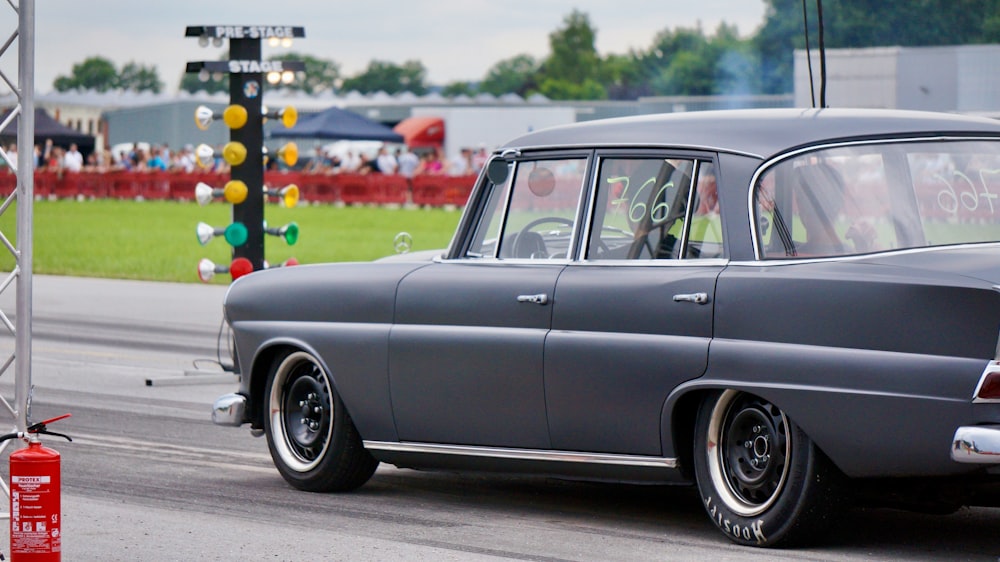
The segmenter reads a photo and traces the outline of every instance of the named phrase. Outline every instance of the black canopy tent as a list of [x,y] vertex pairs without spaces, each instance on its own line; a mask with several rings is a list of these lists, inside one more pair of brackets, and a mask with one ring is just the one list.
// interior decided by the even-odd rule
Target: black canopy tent
[[[95,147],[95,137],[82,133],[62,124],[52,117],[43,108],[35,108],[35,120],[34,143],[44,147],[45,141],[51,138],[53,145],[68,148],[72,143],[76,143],[80,151],[85,156],[93,151]],[[16,140],[20,115],[17,115],[12,121],[0,134],[0,140],[5,144]],[[5,120],[12,110],[8,109],[3,112],[3,117],[0,121]]]
[[318,113],[302,117],[297,125],[288,129],[278,126],[273,127],[270,132],[270,137],[344,140],[371,140],[398,143],[403,143],[403,136],[397,133],[391,128],[353,112],[336,107],[332,107]]

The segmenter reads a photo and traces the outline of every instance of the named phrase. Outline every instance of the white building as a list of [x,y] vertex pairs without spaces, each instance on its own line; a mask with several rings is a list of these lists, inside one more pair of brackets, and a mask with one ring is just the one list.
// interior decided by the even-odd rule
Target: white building
[[[827,106],[834,107],[889,108],[968,113],[1000,114],[1000,44],[929,47],[887,47],[826,50]],[[807,57],[804,50],[796,50],[794,56],[794,103],[796,107],[812,107]],[[818,106],[820,99],[820,66],[818,49],[811,49],[814,96]]]

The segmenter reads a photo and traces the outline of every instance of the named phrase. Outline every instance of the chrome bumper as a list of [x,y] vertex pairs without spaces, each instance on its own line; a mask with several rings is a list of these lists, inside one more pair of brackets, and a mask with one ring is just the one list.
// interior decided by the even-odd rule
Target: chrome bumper
[[955,462],[978,464],[993,464],[1000,465],[1000,426],[965,426],[958,428],[955,434],[951,451],[951,457]]
[[236,393],[230,393],[216,399],[213,405],[212,418],[214,424],[227,426],[239,426],[245,423],[246,399],[244,395]]

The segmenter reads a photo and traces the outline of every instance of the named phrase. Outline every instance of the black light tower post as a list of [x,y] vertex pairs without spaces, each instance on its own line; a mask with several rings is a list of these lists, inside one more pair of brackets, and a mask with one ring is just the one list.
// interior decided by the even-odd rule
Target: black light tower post
[[[246,125],[238,129],[230,129],[230,141],[240,143],[248,150],[243,164],[231,167],[231,179],[244,181],[248,188],[247,199],[241,204],[233,206],[233,222],[242,222],[247,228],[247,243],[233,248],[233,259],[243,257],[249,260],[255,272],[264,268],[264,236],[263,155],[262,82],[263,76],[259,64],[254,72],[230,72],[230,103],[244,106],[248,116]],[[230,61],[261,61],[261,39],[234,39],[230,38]]]
[[223,152],[224,159],[231,165],[231,179],[246,184],[246,198],[233,206],[232,217],[234,223],[240,223],[246,228],[246,242],[233,245],[233,263],[242,258],[250,262],[253,272],[265,268],[264,248],[264,197],[266,192],[264,184],[263,125],[265,117],[278,117],[281,113],[265,115],[262,100],[265,75],[294,77],[292,73],[306,69],[304,63],[285,61],[262,61],[262,40],[285,42],[305,36],[303,27],[265,26],[188,26],[184,36],[198,38],[202,45],[212,42],[221,47],[223,40],[229,39],[229,61],[188,62],[186,72],[196,72],[205,78],[222,73],[229,73],[230,105],[245,108],[246,121],[240,126],[230,126],[230,140]]

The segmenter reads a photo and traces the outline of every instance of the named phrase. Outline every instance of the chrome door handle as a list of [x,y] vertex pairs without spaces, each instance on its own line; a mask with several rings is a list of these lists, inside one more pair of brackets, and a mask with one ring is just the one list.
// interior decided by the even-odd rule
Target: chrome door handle
[[673,301],[678,302],[689,302],[697,304],[706,304],[709,300],[708,294],[703,292],[698,293],[682,294],[677,294],[673,296]]
[[519,295],[516,300],[520,303],[532,303],[542,305],[548,304],[548,296],[545,294],[536,294],[534,295]]

